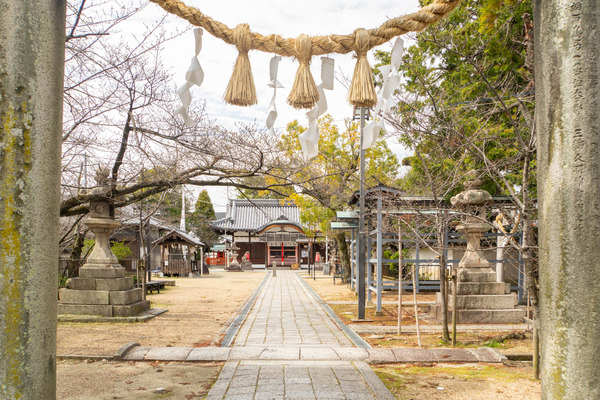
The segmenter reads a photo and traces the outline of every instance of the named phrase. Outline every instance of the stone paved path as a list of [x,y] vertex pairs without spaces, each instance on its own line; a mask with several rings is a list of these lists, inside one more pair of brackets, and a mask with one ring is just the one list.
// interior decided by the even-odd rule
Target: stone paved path
[[214,347],[196,348],[139,346],[136,342],[127,344],[116,355],[117,359],[131,361],[180,361],[184,362],[227,361],[217,381],[209,393],[206,399],[394,399],[391,394],[367,364],[394,363],[476,362],[495,363],[503,362],[506,358],[491,348],[459,349],[372,348],[350,329],[344,325],[310,287],[293,271],[279,271],[276,277],[268,277],[247,317],[238,332],[232,347]]
[[233,346],[307,346],[350,347],[354,345],[324,311],[313,295],[309,293],[299,281],[299,277],[293,271],[279,271],[277,277],[273,277],[259,295],[253,308],[239,332]]
[[[263,289],[234,342],[234,347],[258,347],[261,359],[232,361],[226,363],[217,381],[209,393],[206,399],[394,399],[391,394],[364,361],[340,361],[334,348],[345,348],[354,346],[350,339],[339,329],[312,294],[305,288],[297,274],[291,271],[279,271],[276,277],[272,277]],[[312,358],[331,353],[331,360],[311,361],[298,360],[303,352],[313,353]],[[271,353],[267,361],[264,356],[265,352]]]

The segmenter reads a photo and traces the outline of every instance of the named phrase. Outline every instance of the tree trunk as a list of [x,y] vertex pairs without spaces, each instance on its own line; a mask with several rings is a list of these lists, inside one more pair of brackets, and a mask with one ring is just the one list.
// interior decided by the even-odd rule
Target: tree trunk
[[598,39],[600,26],[600,2],[577,0],[535,0],[536,129],[539,134],[538,169],[540,297],[540,331],[542,399],[600,399],[600,386],[598,382],[600,367],[600,223],[600,43]]
[[350,260],[348,251],[348,247],[346,241],[346,237],[345,232],[337,232],[335,235],[336,242],[337,242],[343,275],[344,282],[350,282]]
[[81,259],[82,255],[82,251],[85,243],[86,231],[82,232],[77,227],[77,233],[76,233],[71,253],[71,259],[67,266],[66,271],[66,278],[77,277],[79,268],[83,263]]
[[446,268],[445,245],[445,238],[444,234],[445,232],[446,218],[442,217],[439,211],[436,218],[438,243],[440,278],[440,288],[442,303],[442,340],[446,342],[450,342],[450,336],[448,326],[448,304],[447,287],[446,283],[447,279]]
[[60,152],[62,123],[62,106],[66,5],[62,0],[26,0],[22,1],[0,0],[0,154],[0,218],[2,222],[0,236],[0,399],[54,399],[56,395],[56,329],[58,265]]

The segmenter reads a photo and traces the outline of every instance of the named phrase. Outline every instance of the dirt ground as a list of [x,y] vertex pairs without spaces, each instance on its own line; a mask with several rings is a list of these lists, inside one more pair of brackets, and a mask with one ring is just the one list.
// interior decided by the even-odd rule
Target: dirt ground
[[[111,356],[126,342],[138,342],[143,346],[199,346],[218,345],[223,327],[236,313],[264,277],[264,271],[236,272],[212,271],[210,275],[202,278],[177,278],[176,286],[148,296],[153,307],[170,309],[166,313],[144,323],[59,323],[57,355]],[[157,398],[190,399],[205,397],[224,363],[122,362],[59,359],[57,367],[57,391],[59,399],[134,399]],[[540,383],[531,379],[532,373],[531,363],[513,362],[505,365],[461,364],[413,365],[378,365],[374,370],[398,399],[535,399],[540,397]],[[314,280],[305,278],[325,301],[356,301],[354,294],[346,285],[338,284],[334,286],[331,278]],[[365,336],[374,346],[416,346],[416,335],[378,335],[374,338]],[[372,308],[367,308],[367,315],[376,320],[370,324],[393,325],[397,318],[396,305],[384,305],[384,317],[378,317],[371,313]],[[492,345],[502,351],[518,348],[518,352],[528,352],[530,339],[520,341],[511,339]],[[459,336],[460,345],[479,347],[483,341],[490,341],[490,333]],[[352,314],[356,312],[356,305],[331,304],[335,311],[346,322],[353,318]],[[431,334],[425,347],[446,346],[440,342],[440,334]],[[407,311],[403,324],[414,324],[414,315]],[[383,296],[384,302],[397,299],[396,292]],[[431,301],[433,295],[426,294],[419,296],[419,301]]]
[[169,309],[167,312],[144,323],[59,323],[58,332],[57,355],[112,356],[124,343],[137,342],[144,346],[167,347],[207,347],[219,333],[225,324],[243,305],[251,293],[265,276],[265,271],[230,272],[212,271],[201,278],[161,278],[175,281],[176,287],[168,286],[159,293],[149,294],[147,298],[151,301],[151,308]]
[[[509,362],[503,365],[493,364],[401,364],[372,366],[375,372],[397,399],[424,400],[448,399],[499,400],[539,399],[541,395],[540,382],[533,379],[532,362]],[[531,332],[474,332],[464,333],[458,332],[457,337],[457,346],[464,348],[488,346],[496,349],[505,354],[517,353],[522,354],[532,354]],[[350,301],[358,301],[353,291],[345,284],[333,285],[332,279],[307,279],[307,281],[323,299],[329,302]],[[416,333],[404,333],[400,335],[394,334],[366,334],[361,336],[374,347],[418,347],[418,342]],[[382,304],[383,316],[376,316],[374,306],[367,306],[365,313],[366,318],[374,320],[369,325],[397,326],[397,304]],[[329,304],[344,323],[349,324],[356,318],[357,304]],[[444,343],[440,332],[421,334],[423,348],[453,347],[448,343]],[[402,319],[402,325],[415,325],[414,305],[404,305]],[[424,326],[430,326],[439,322],[427,318],[424,306],[419,311],[419,322]],[[399,300],[397,291],[383,292],[382,302]],[[417,295],[417,302],[430,302],[435,300],[435,295],[426,292]],[[413,301],[412,293],[403,295],[403,301]]]
[[[457,332],[457,347],[475,348],[485,346],[493,347],[505,354],[524,353],[532,354],[532,340],[531,332]],[[375,315],[375,305],[367,305],[365,312],[365,318],[373,320],[364,324],[371,325],[397,326],[398,316],[397,302],[398,298],[397,291],[385,291],[382,296],[382,302],[392,302],[396,304],[382,304],[383,315],[379,316]],[[326,302],[351,301],[356,302],[357,298],[346,284],[338,284],[333,286],[332,279],[307,279],[307,281]],[[417,335],[413,333],[404,333],[400,335],[394,334],[365,334],[361,337],[374,347],[418,347]],[[330,304],[331,308],[345,324],[357,324],[353,321],[357,316],[357,304]],[[450,344],[442,342],[441,327],[439,331],[431,333],[421,332],[422,348],[445,347],[452,347]],[[406,303],[403,307],[402,325],[416,325],[412,293],[404,293],[402,302],[411,302],[411,306]],[[420,326],[425,327],[436,325],[440,326],[438,321],[431,319],[427,313],[428,306],[420,306],[418,311]],[[435,302],[435,294],[427,292],[417,294],[417,302]],[[373,303],[377,300],[373,294]]]
[[81,400],[169,398],[178,399],[204,398],[210,389],[224,363],[123,362],[60,359],[60,356],[111,356],[126,342],[137,342],[144,346],[176,346],[188,347],[218,345],[223,327],[241,308],[249,296],[265,276],[264,271],[235,272],[211,271],[210,275],[199,278],[175,278],[177,285],[147,296],[154,308],[165,308],[169,311],[146,322],[132,323],[58,323],[57,399]]
[[86,400],[137,399],[151,399],[162,398],[183,399],[204,398],[216,379],[222,367],[223,363],[200,363],[150,362],[118,362],[75,360],[64,360],[57,363],[57,399]]

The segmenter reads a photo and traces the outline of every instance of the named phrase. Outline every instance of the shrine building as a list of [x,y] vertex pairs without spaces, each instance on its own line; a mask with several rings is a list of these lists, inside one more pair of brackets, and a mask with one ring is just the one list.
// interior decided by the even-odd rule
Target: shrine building
[[251,262],[253,268],[262,268],[275,262],[280,266],[288,267],[297,266],[301,268],[315,262],[315,258],[321,258],[325,253],[318,242],[315,247],[314,239],[307,237],[300,222],[300,210],[294,202],[289,200],[265,199],[233,199],[228,202],[225,218],[211,222],[212,229],[225,238],[229,248],[237,247],[238,260],[247,259]]

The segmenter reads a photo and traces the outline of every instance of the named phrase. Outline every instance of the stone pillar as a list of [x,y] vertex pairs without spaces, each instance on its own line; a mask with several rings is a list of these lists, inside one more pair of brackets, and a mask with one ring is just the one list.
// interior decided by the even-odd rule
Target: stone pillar
[[535,0],[535,53],[536,131],[538,138],[539,261],[540,281],[540,322],[542,399],[600,399],[600,235],[600,2],[579,0]]
[[0,0],[0,155],[0,275],[0,399],[54,399],[56,395],[56,306],[58,261],[59,191],[65,28],[65,1],[31,0],[18,1]]

